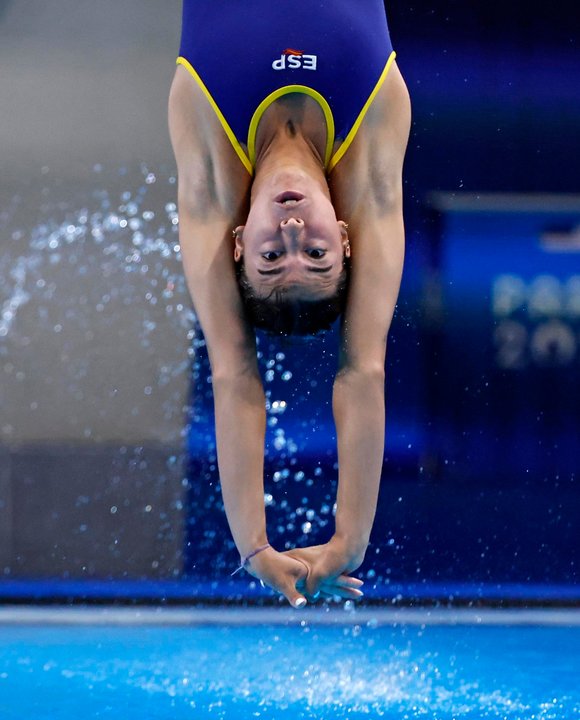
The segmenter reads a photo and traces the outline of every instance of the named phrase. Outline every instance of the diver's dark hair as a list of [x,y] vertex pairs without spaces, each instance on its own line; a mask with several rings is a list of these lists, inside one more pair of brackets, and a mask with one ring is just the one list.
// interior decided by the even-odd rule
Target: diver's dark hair
[[329,330],[336,319],[344,312],[347,296],[350,265],[349,260],[345,258],[343,271],[340,276],[336,290],[331,297],[315,300],[301,299],[290,296],[284,289],[275,289],[267,297],[258,297],[248,280],[242,260],[236,263],[236,273],[246,316],[254,328],[264,330],[271,334],[286,336],[291,335],[306,336]]

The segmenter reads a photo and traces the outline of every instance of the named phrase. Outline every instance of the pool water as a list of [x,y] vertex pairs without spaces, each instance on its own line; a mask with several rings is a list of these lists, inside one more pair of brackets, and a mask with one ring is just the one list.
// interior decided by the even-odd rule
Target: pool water
[[580,717],[580,627],[518,626],[449,626],[381,624],[371,619],[361,624],[321,625],[309,620],[297,625],[284,624],[143,626],[111,625],[6,625],[0,628],[0,717],[4,720],[68,720],[72,718],[159,718],[226,719],[261,718],[265,720],[347,718],[428,718],[444,720],[455,718],[564,719]]

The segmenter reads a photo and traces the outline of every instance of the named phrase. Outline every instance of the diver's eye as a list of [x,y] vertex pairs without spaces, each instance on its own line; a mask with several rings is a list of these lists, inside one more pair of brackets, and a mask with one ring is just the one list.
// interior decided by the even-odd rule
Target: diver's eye
[[322,259],[326,254],[326,250],[318,248],[312,248],[308,250],[307,249],[307,253],[311,259]]
[[262,253],[262,257],[268,262],[272,262],[280,258],[283,252],[279,251],[271,250],[264,253]]

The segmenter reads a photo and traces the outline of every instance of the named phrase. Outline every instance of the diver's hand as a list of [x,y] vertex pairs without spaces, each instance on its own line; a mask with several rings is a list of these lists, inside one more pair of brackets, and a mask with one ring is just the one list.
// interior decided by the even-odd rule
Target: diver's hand
[[326,544],[301,548],[297,548],[287,551],[283,554],[300,561],[306,565],[308,572],[305,580],[299,581],[298,588],[304,591],[309,599],[316,600],[319,596],[328,597],[339,597],[349,599],[359,599],[363,594],[359,588],[363,585],[362,581],[349,575],[362,564],[364,557],[364,551],[359,548],[355,550],[344,540],[335,535]]
[[307,599],[297,587],[304,588],[308,571],[307,566],[297,558],[290,557],[285,553],[280,553],[269,547],[250,559],[245,568],[250,574],[260,580],[271,588],[281,593],[293,607],[300,608],[307,604]]

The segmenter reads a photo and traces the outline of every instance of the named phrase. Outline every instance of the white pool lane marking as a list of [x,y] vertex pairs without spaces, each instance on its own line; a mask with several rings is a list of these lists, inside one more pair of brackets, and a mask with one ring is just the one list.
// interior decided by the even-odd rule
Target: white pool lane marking
[[20,606],[0,605],[0,625],[113,625],[142,626],[233,625],[238,626],[258,624],[297,625],[305,621],[309,624],[330,625],[361,625],[370,623],[374,626],[408,625],[479,626],[580,626],[580,608],[488,609],[458,608],[362,608],[358,609],[328,608],[309,608],[299,611],[288,608],[173,608],[150,606],[134,608],[116,607]]

